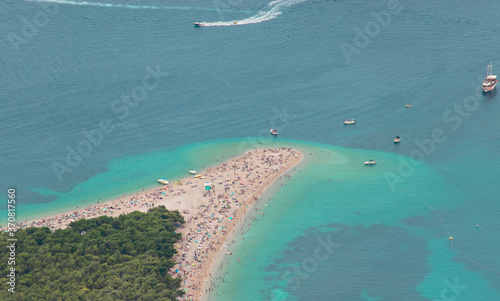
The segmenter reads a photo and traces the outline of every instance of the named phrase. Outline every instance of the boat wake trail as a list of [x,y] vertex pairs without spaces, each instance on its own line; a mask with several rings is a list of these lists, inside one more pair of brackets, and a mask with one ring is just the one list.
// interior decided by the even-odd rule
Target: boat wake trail
[[190,10],[213,11],[234,12],[238,10],[226,9],[219,9],[203,7],[194,7],[172,6],[165,6],[143,5],[120,4],[110,3],[104,3],[88,1],[59,0],[25,0],[31,2],[50,3],[54,3],[67,5],[86,6],[102,7],[115,8],[138,9],[151,10]]
[[208,27],[213,26],[234,26],[250,24],[259,23],[267,21],[275,18],[282,13],[280,9],[296,4],[307,1],[308,0],[277,0],[270,2],[267,6],[269,9],[266,11],[260,11],[255,15],[245,19],[239,20],[224,21],[214,22],[200,22],[194,24],[200,24],[196,26]]

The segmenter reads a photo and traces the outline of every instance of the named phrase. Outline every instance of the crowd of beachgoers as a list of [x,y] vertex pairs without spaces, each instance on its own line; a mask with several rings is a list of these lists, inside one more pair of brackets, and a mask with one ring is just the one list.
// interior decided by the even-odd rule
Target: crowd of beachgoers
[[210,285],[211,271],[217,253],[234,227],[259,198],[266,187],[276,179],[290,176],[286,171],[300,161],[301,153],[289,148],[269,148],[250,151],[241,156],[206,170],[195,177],[190,177],[172,184],[137,193],[104,203],[75,210],[71,212],[37,220],[17,224],[16,228],[37,227],[48,227],[53,231],[68,227],[71,222],[84,218],[88,219],[103,216],[117,216],[137,210],[145,212],[151,207],[163,205],[170,210],[179,210],[187,222],[179,226],[178,231],[183,234],[182,239],[175,244],[178,253],[174,257],[177,263],[171,271],[172,276],[183,278],[181,289],[185,291],[184,300],[199,300],[212,289]]
[[[199,300],[202,294],[207,293],[212,289],[210,285],[215,255],[226,241],[227,236],[238,222],[259,198],[264,190],[275,178],[290,177],[285,171],[299,161],[300,152],[290,149],[284,148],[282,149],[269,149],[249,152],[243,156],[208,170],[209,179],[215,184],[213,191],[204,195],[206,201],[196,207],[196,210],[185,210],[181,212],[186,218],[186,223],[182,240],[176,246],[180,252],[176,255],[177,266],[171,271],[173,276],[177,274],[183,278],[183,287],[186,291],[185,300]],[[231,252],[227,252],[225,256],[231,256]]]

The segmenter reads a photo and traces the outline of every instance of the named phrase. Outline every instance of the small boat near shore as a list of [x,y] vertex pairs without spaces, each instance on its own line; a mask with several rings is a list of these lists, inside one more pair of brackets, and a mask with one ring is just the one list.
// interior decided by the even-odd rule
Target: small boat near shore
[[196,171],[192,170],[190,170],[189,173],[192,174],[196,174]]
[[398,136],[397,135],[394,139],[394,143],[396,143],[396,144],[400,142],[401,140],[402,139]]
[[160,178],[162,179],[158,179],[158,183],[163,184],[161,185],[166,185],[170,183],[164,178]]
[[497,77],[496,75],[492,75],[492,62],[490,62],[490,63],[487,67],[487,75],[485,79],[482,84],[482,88],[485,93],[487,93],[495,89],[497,82],[498,82]]
[[272,135],[278,135],[278,130],[276,129],[271,129],[270,132]]
[[352,117],[351,119],[347,119],[343,121],[344,125],[347,125],[356,124],[356,122]]
[[367,165],[373,165],[377,164],[377,162],[373,160],[368,160],[370,161],[365,161],[364,164]]

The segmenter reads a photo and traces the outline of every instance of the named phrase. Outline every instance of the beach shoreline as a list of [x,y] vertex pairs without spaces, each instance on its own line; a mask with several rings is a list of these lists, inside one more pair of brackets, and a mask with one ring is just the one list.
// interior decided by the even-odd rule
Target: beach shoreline
[[[262,199],[262,197],[273,185],[278,184],[277,182],[281,180],[286,181],[286,179],[282,179],[281,175],[286,172],[287,175],[291,176],[290,174],[304,161],[304,153],[299,150],[294,149],[298,156],[296,161],[289,165],[278,174],[268,180],[255,194],[256,199],[238,216],[235,223],[225,236],[222,243],[212,258],[205,271],[205,274],[202,279],[202,284],[199,296],[199,298],[194,300],[207,301],[209,296],[209,290],[211,286],[213,277],[217,275],[217,270],[222,269],[221,265],[223,262],[227,252],[230,250],[230,246],[234,243],[232,241],[237,235],[237,226],[240,226]],[[289,171],[292,169],[293,167],[293,171]]]
[[[18,224],[15,228],[48,227],[53,231],[66,228],[70,223],[84,218],[88,219],[103,216],[115,217],[135,211],[146,212],[150,208],[162,205],[169,210],[179,210],[186,220],[177,230],[184,235],[174,246],[178,252],[174,257],[176,264],[171,271],[171,276],[184,278],[181,287],[186,293],[183,300],[200,300],[208,296],[210,280],[209,276],[215,272],[226,251],[224,247],[227,243],[227,239],[259,200],[265,190],[277,180],[290,178],[288,171],[302,161],[304,154],[294,148],[268,148],[264,149],[246,150],[243,155],[236,156],[198,173],[198,178],[191,176],[175,182],[119,197],[115,199],[82,208],[73,209],[67,212]],[[190,248],[196,244],[197,248]]]
[[[300,151],[284,148],[269,148],[246,152],[243,156],[241,156],[215,167],[219,180],[218,187],[224,188],[224,192],[216,190],[217,198],[212,197],[207,208],[197,212],[182,212],[188,218],[181,243],[177,245],[180,251],[174,258],[177,262],[174,273],[179,273],[184,280],[183,287],[186,292],[184,300],[202,300],[207,297],[210,290],[211,280],[218,266],[226,254],[228,240],[262,195],[266,188],[279,179],[291,177],[287,172],[303,159],[303,155]],[[245,179],[241,178],[241,171],[245,172]],[[230,171],[235,172],[233,177],[229,176]],[[233,189],[240,189],[237,193],[232,192]],[[236,209],[231,209],[229,205],[235,205]]]

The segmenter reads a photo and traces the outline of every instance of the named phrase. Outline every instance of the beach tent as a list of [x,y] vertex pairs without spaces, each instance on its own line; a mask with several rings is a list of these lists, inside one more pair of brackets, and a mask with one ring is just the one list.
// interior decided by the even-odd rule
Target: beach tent
[[206,190],[210,190],[211,188],[211,183],[209,182],[205,182],[205,188]]

